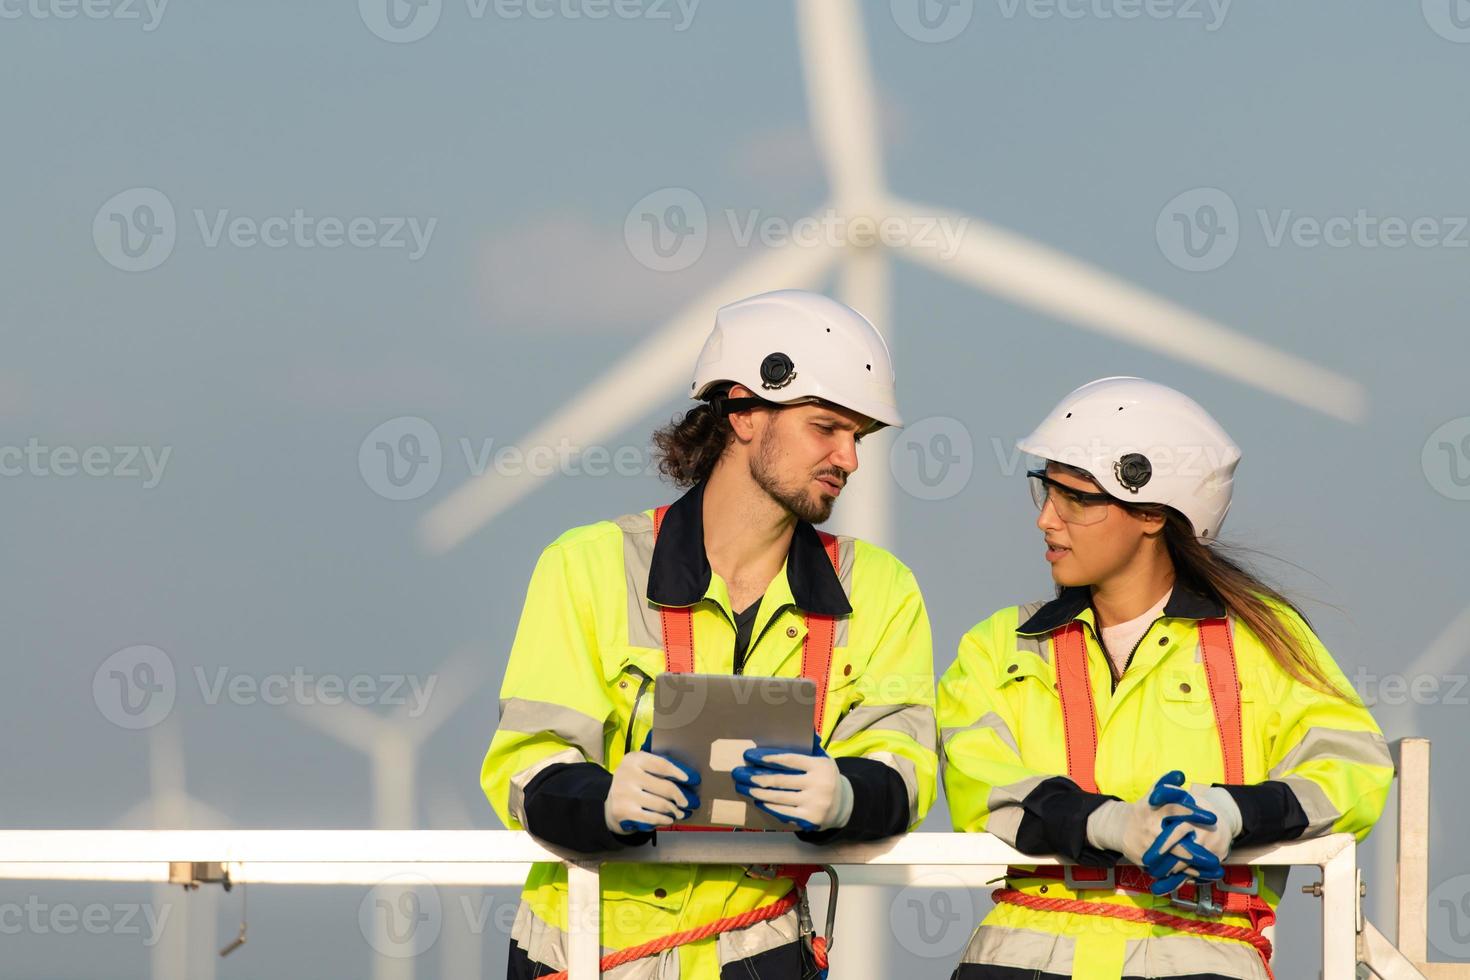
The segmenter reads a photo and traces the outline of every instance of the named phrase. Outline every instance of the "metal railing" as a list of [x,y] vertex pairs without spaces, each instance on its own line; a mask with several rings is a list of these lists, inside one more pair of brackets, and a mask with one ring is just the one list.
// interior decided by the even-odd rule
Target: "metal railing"
[[[990,834],[919,833],[873,843],[820,846],[806,844],[785,834],[660,833],[657,846],[595,856],[563,852],[518,831],[247,830],[0,830],[0,879],[166,882],[178,879],[180,863],[224,865],[235,883],[372,884],[405,872],[441,885],[519,885],[531,861],[559,861],[568,867],[570,936],[569,965],[572,980],[597,977],[600,948],[599,868],[604,861],[721,864],[824,864],[860,867],[843,878],[856,883],[902,884],[942,871],[979,886],[1011,864],[1064,863],[1025,855]],[[1399,939],[1396,947],[1363,918],[1356,843],[1345,834],[1235,852],[1232,864],[1315,866],[1321,870],[1323,980],[1353,980],[1360,961],[1385,978],[1470,978],[1470,965],[1426,963],[1426,919],[1429,742],[1408,738],[1393,745],[1400,775],[1399,880]]]

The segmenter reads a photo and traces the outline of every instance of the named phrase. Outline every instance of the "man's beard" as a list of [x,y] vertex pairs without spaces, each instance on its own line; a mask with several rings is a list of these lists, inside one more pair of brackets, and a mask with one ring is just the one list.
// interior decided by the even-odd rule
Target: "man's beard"
[[[776,474],[776,462],[779,455],[779,441],[768,428],[762,435],[759,449],[752,459],[750,469],[752,478],[769,496],[798,518],[813,524],[821,524],[830,517],[836,498],[820,495],[814,501],[809,489],[809,480],[805,480],[794,487],[781,484]],[[840,471],[830,471],[842,481],[846,475]],[[813,474],[812,479],[826,474]]]

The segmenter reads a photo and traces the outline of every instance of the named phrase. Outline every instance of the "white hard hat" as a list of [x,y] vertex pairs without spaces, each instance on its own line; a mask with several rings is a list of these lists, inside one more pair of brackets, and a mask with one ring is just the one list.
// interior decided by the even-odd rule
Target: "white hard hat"
[[820,293],[791,289],[763,293],[719,308],[714,327],[698,358],[690,397],[703,400],[721,382],[739,383],[756,394],[761,401],[786,405],[819,399],[862,414],[883,425],[902,425],[896,405],[893,364],[886,343],[871,323],[855,310]]
[[1216,539],[1231,503],[1234,472],[1242,452],[1219,424],[1197,402],[1173,388],[1134,377],[1110,377],[1091,382],[1068,394],[1031,435],[1019,441],[1018,448],[1025,453],[1086,470],[1106,493],[1124,502],[1164,504],[1182,513],[1191,523],[1199,541],[1208,544]]

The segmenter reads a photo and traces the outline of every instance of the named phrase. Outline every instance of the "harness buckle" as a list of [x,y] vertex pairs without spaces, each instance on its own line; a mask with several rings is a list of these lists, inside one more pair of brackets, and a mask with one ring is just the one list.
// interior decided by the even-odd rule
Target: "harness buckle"
[[1214,883],[1214,887],[1221,892],[1240,894],[1250,896],[1257,896],[1259,892],[1260,881],[1256,874],[1248,869],[1248,885],[1242,886],[1233,885],[1229,883],[1228,868],[1226,878]]
[[1116,886],[1116,867],[1108,867],[1104,869],[1105,873],[1104,877],[1100,879],[1085,878],[1079,879],[1075,877],[1074,865],[1063,865],[1063,878],[1065,886],[1075,891],[1092,890],[1114,890]]
[[[1224,912],[1224,905],[1214,900],[1213,887],[1219,883],[1196,881],[1183,883],[1168,895],[1172,905],[1190,910],[1202,915],[1216,917]],[[1182,897],[1180,893],[1182,888],[1194,886],[1196,898],[1192,900]]]

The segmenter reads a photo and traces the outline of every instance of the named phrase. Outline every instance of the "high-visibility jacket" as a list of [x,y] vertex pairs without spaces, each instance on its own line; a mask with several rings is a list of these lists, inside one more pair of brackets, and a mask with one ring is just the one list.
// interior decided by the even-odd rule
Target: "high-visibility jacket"
[[[652,724],[653,687],[665,666],[660,610],[664,606],[691,607],[696,672],[732,672],[735,625],[726,583],[710,569],[703,547],[702,483],[669,507],[655,542],[651,510],[572,529],[543,550],[532,576],[501,692],[500,720],[482,767],[481,785],[504,825],[587,851],[646,841],[647,837],[615,837],[603,823],[603,803],[613,770],[626,753],[639,749]],[[800,677],[806,612],[834,615],[835,631],[821,741],[855,789],[853,816],[846,829],[801,835],[816,842],[886,836],[909,829],[921,822],[936,796],[938,763],[930,625],[912,572],[887,551],[861,540],[838,535],[839,567],[835,570],[814,526],[798,521],[784,566],[762,596],[741,673],[752,675]],[[790,878],[761,878],[741,867],[611,863],[602,865],[602,945],[605,954],[770,904],[793,888]],[[722,964],[747,959],[797,940],[796,911],[778,919],[686,945],[618,969],[617,977],[717,978]],[[558,970],[566,968],[566,875],[562,864],[535,864],[526,884],[512,934],[512,954]]]
[[[1086,818],[1108,797],[1132,802],[1146,795],[1163,772],[1181,769],[1190,783],[1225,784],[1221,744],[1200,652],[1198,621],[1226,615],[1221,600],[1177,584],[1162,614],[1139,640],[1116,688],[1086,587],[1067,588],[1050,601],[1003,609],[972,628],[960,641],[957,659],[940,680],[939,702],[944,782],[955,829],[990,832],[1028,854],[1058,854],[1087,865],[1112,863],[1118,855],[1093,848],[1086,840]],[[1346,831],[1364,838],[1382,811],[1393,773],[1391,758],[1379,728],[1311,629],[1293,610],[1272,605],[1347,698],[1333,698],[1288,677],[1249,627],[1231,618],[1241,700],[1245,784],[1227,787],[1242,813],[1243,831],[1234,848]],[[1115,980],[1120,976],[1266,978],[1259,952],[1242,941],[1194,935],[1147,923],[998,904],[978,927],[958,966],[957,980],[1014,975],[984,965],[1029,971],[1026,976]],[[1082,624],[1097,720],[1096,795],[1070,780],[1051,634],[1073,621]],[[1250,927],[1245,915],[1204,916],[1172,905],[1169,896],[1069,888],[1058,879],[1020,878],[1008,886],[1026,894],[1154,908],[1186,918]],[[1256,869],[1261,894],[1274,910],[1285,882],[1286,868]]]

